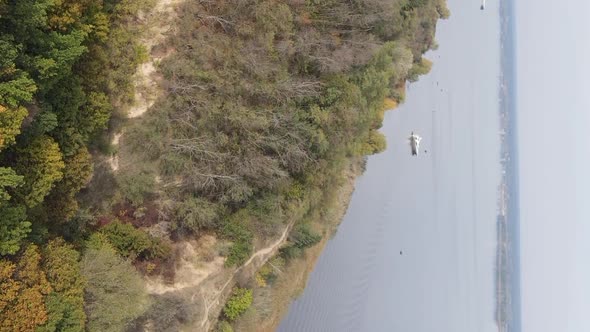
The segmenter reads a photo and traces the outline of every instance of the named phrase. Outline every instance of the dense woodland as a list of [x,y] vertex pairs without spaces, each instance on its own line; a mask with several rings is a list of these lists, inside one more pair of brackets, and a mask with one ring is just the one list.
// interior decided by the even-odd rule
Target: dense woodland
[[[171,243],[209,233],[232,243],[222,251],[227,267],[238,266],[250,256],[254,245],[277,237],[291,221],[296,223],[281,254],[286,259],[317,242],[320,236],[307,226],[309,221],[321,215],[347,159],[383,151],[386,141],[379,131],[385,109],[402,100],[405,80],[414,80],[431,67],[421,54],[435,46],[434,35],[437,19],[449,16],[444,0],[264,0],[188,1],[180,6],[176,32],[166,43],[148,51],[139,44],[138,17],[155,2],[144,0],[0,0],[0,331],[122,331],[152,319],[164,331],[191,320],[175,312],[170,320],[159,323],[155,314],[162,302],[145,294],[140,274],[166,274],[174,262]],[[163,52],[175,51],[160,64],[165,94],[140,120],[126,121],[123,113],[133,99],[133,74],[148,52]],[[118,152],[122,167],[116,172],[109,171],[103,161],[113,151],[108,138],[114,127],[125,128]],[[237,288],[221,318],[232,321],[252,299],[246,289]],[[163,233],[146,232],[146,227],[162,224]],[[232,328],[226,321],[219,328]]]

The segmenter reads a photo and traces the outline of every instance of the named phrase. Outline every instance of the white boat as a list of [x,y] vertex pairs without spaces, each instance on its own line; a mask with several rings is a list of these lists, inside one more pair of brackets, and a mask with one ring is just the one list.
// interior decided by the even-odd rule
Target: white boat
[[408,139],[411,147],[411,150],[412,156],[417,156],[419,152],[419,145],[422,138],[418,135],[414,134],[414,132],[413,131]]

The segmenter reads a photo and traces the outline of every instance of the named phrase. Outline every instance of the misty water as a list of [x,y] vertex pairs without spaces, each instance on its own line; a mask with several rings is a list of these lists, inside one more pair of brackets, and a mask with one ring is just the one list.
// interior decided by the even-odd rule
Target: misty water
[[[278,330],[284,332],[345,331],[480,332],[497,331],[495,323],[495,287],[494,283],[496,244],[497,189],[500,181],[499,99],[500,49],[500,25],[498,1],[488,1],[485,11],[480,10],[480,2],[472,0],[448,0],[451,19],[439,22],[436,37],[440,48],[425,55],[435,63],[430,73],[408,87],[405,104],[387,113],[382,131],[387,136],[388,148],[384,153],[369,158],[366,171],[358,180],[347,214],[334,237],[327,245],[309,279],[303,294],[293,302]],[[411,157],[407,138],[412,130],[423,137],[419,156]]]

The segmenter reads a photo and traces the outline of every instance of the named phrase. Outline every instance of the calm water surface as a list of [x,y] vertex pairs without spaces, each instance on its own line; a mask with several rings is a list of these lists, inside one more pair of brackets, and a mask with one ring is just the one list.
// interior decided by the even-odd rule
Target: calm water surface
[[[449,20],[439,22],[437,36],[441,48],[425,56],[435,62],[432,72],[409,86],[405,105],[387,114],[382,131],[387,135],[388,149],[383,153],[369,158],[366,173],[359,178],[347,213],[334,238],[329,242],[309,280],[304,293],[293,303],[278,330],[284,332],[344,331],[457,332],[497,331],[494,321],[495,300],[494,291],[494,272],[496,241],[497,187],[500,182],[498,96],[500,57],[498,1],[488,1],[486,10],[479,11],[480,2],[475,0],[448,0],[452,14]],[[422,136],[421,155],[411,158],[407,137],[413,130]]]

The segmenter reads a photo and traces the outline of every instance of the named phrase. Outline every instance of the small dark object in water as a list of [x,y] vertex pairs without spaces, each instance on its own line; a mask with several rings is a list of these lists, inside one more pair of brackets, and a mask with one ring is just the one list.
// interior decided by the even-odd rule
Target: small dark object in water
[[427,153],[428,151],[429,150],[424,150],[424,153]]
[[403,251],[400,251],[400,255],[403,255]]
[[480,10],[484,10],[485,7],[483,6],[485,5],[481,5]]

